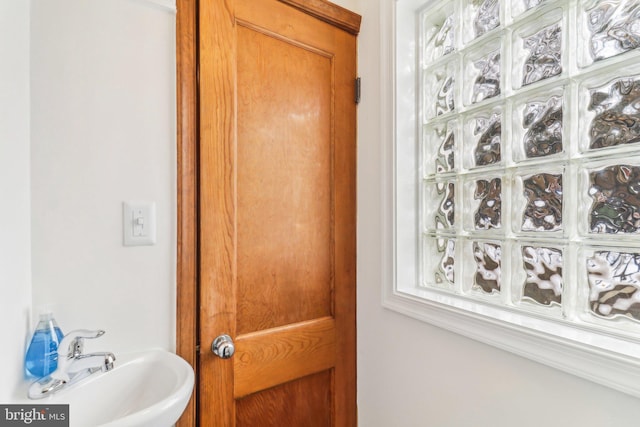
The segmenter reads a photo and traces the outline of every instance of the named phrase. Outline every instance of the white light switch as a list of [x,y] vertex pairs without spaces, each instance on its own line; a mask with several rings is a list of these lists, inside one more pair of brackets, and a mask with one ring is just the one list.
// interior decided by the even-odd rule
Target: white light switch
[[156,243],[156,222],[155,203],[143,201],[131,201],[123,203],[123,222],[124,246],[153,245]]

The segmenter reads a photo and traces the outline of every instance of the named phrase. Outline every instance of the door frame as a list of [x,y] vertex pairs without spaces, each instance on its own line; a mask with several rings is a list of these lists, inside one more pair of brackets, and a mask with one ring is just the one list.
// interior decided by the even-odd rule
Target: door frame
[[[177,115],[177,204],[176,327],[176,353],[187,361],[194,369],[196,380],[193,393],[188,405],[177,425],[181,427],[193,427],[197,426],[198,358],[200,350],[198,340],[199,287],[198,266],[199,257],[198,234],[198,214],[199,210],[198,195],[199,164],[198,147],[199,138],[198,53],[198,0],[176,0],[176,93]],[[354,35],[360,32],[361,16],[325,0],[278,0]]]
[[197,0],[176,0],[176,68],[177,184],[177,227],[176,280],[176,353],[183,358],[193,367],[196,379],[191,399],[177,425],[181,427],[193,427],[197,426],[198,352],[198,250],[198,116],[197,51],[198,47]]

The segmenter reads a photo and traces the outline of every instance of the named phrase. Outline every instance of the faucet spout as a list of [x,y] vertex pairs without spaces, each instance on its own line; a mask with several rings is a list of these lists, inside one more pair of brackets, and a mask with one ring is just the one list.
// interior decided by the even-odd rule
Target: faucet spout
[[[72,359],[70,364],[66,367],[66,373],[69,377],[73,377],[86,371],[90,371],[92,373],[100,371],[101,372],[106,372],[113,369],[115,358],[114,354],[109,352],[100,353],[82,354],[77,356]],[[56,371],[50,376],[55,377],[56,375]]]

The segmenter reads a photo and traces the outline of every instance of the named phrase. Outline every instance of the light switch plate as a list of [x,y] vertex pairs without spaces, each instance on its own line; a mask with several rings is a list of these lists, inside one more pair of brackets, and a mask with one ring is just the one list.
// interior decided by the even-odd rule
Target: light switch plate
[[124,246],[135,246],[154,245],[156,242],[156,213],[155,202],[141,201],[129,201],[123,203],[123,242]]

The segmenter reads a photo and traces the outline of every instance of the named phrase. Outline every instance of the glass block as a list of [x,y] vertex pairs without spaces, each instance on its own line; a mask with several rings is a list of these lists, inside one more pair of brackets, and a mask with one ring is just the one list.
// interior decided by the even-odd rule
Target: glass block
[[546,87],[541,90],[531,93],[527,93],[514,101],[512,120],[513,119],[512,147],[513,161],[518,162],[531,159],[545,158],[553,156],[557,157],[566,153],[563,141],[563,136],[565,132],[564,119],[565,107],[565,86],[557,87],[551,88]]
[[495,178],[490,180],[485,180],[481,179],[476,181],[476,189],[474,193],[474,199],[480,202],[474,214],[474,225],[475,229],[480,229],[501,228],[501,178]]
[[500,8],[501,2],[498,0],[469,0],[466,5],[463,12],[464,16],[463,33],[463,39],[466,44],[470,41],[483,35],[500,26],[501,19],[500,14]]
[[424,220],[425,230],[430,231],[436,230],[453,232],[455,225],[455,181],[439,181],[432,182],[428,181],[425,184],[425,201],[424,205],[425,215]]
[[514,257],[512,265],[513,283],[514,288],[512,294],[515,303],[533,304],[535,306],[549,308],[562,306],[563,290],[564,247],[552,244],[539,242],[523,242],[517,244],[512,252]]
[[564,167],[560,165],[556,166],[550,165],[546,166],[542,165],[534,169],[520,170],[514,174],[514,181],[512,201],[512,225],[514,233],[528,233],[539,234],[540,232],[562,234],[564,214],[564,200],[563,195],[565,186],[564,179]]
[[472,290],[479,291],[486,294],[492,294],[501,292],[502,278],[502,248],[500,244],[496,242],[482,241],[472,241],[471,243],[475,268],[473,275]]
[[605,165],[594,165],[586,169],[582,174],[582,192],[588,194],[591,203],[586,211],[587,219],[587,232],[593,234],[609,235],[632,234],[637,235],[640,231],[640,167],[636,164],[628,164],[621,162]]
[[[622,68],[608,69],[582,82],[579,86],[579,102],[578,106],[580,151],[587,153],[596,150],[605,150],[624,151],[633,149],[632,145],[640,142],[640,104],[638,100],[640,96],[640,75],[637,70],[637,65]],[[613,74],[621,77],[612,78]],[[629,73],[633,69],[633,74]]]
[[585,305],[589,313],[599,318],[610,320],[623,318],[640,321],[640,253],[637,249],[633,250],[621,248],[586,248],[581,267],[586,270],[588,289],[584,289],[587,296]]
[[502,228],[502,177],[498,175],[484,174],[484,175],[472,177],[467,177],[464,184],[463,204],[465,211],[464,227],[469,231],[485,231],[498,230]]
[[463,128],[464,147],[463,160],[464,165],[467,169],[501,164],[502,158],[502,141],[503,137],[502,108],[500,105],[490,109],[477,111],[471,113],[465,117]]
[[591,90],[591,102],[589,109],[596,114],[591,123],[590,133],[591,139],[589,149],[604,148],[617,145],[640,142],[640,105],[638,101],[640,97],[640,77],[630,77],[615,80],[610,84]]
[[425,119],[430,119],[451,112],[455,110],[455,98],[454,98],[456,79],[456,63],[453,59],[435,68],[424,72],[424,92],[423,96],[424,102],[424,111]]
[[559,75],[563,72],[563,61],[562,54],[565,49],[563,30],[563,20],[562,9],[555,9],[540,16],[534,16],[519,27],[514,30],[512,44],[513,51],[512,56],[513,63],[511,68],[512,86],[516,89]]
[[425,127],[424,138],[425,143],[424,156],[424,166],[426,175],[441,174],[449,173],[455,171],[456,167],[456,155],[457,125],[456,121],[443,122],[445,123],[438,122]]
[[423,281],[425,285],[439,287],[454,290],[456,281],[456,249],[457,247],[455,238],[440,236],[429,236],[425,238],[424,269]]
[[425,65],[455,51],[456,16],[454,9],[454,2],[445,2],[440,6],[423,12],[421,18],[422,22],[423,54]]
[[640,3],[636,0],[587,0],[579,8],[579,25],[582,30],[581,45],[580,43],[582,53],[580,62],[580,66],[587,66],[594,62],[604,60],[638,48],[640,44]]
[[464,82],[463,101],[465,105],[471,105],[500,95],[502,86],[501,79],[501,39],[493,39],[466,54],[464,58]]
[[517,17],[523,13],[533,9],[537,6],[546,2],[546,0],[512,0],[511,6],[512,16]]

